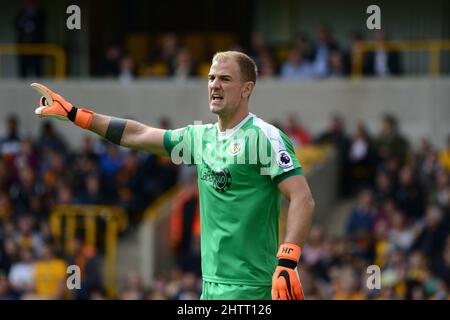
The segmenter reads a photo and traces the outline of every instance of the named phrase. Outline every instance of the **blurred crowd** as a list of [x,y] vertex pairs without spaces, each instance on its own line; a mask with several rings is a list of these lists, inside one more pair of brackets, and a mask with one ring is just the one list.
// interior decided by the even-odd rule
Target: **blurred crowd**
[[[364,41],[374,41],[378,48],[372,52],[367,52],[362,55],[362,74],[366,76],[397,76],[403,73],[401,53],[386,49],[386,43],[389,39],[384,31],[375,32],[373,37],[365,40],[360,33],[353,33],[349,38],[348,44],[342,44],[335,40],[330,26],[322,25],[315,34],[300,33],[287,44],[280,46],[274,46],[268,43],[264,35],[259,33],[252,34],[249,43],[240,43],[233,34],[216,34],[211,40],[206,33],[195,34],[195,40],[191,41],[182,34],[170,32],[146,35],[133,42],[128,39],[134,35],[125,35],[123,40],[108,46],[100,60],[91,57],[93,66],[90,76],[114,78],[126,84],[136,78],[168,77],[179,80],[207,75],[212,55],[217,51],[234,50],[245,52],[256,61],[261,79],[277,78],[285,80],[297,80],[348,77],[351,73],[353,53],[360,54]],[[45,31],[46,21],[46,12],[38,0],[24,0],[14,22],[17,43],[22,44],[47,43]],[[29,55],[18,55],[18,73],[19,77],[43,77],[43,60],[41,56]],[[149,43],[149,37],[154,39]]]
[[[50,231],[49,215],[57,204],[113,204],[122,207],[128,214],[131,230],[139,223],[144,210],[153,200],[166,191],[177,182],[178,168],[168,160],[150,154],[132,151],[112,144],[103,139],[93,140],[89,135],[83,139],[81,148],[72,151],[53,127],[51,122],[44,122],[38,137],[33,139],[20,124],[18,117],[12,114],[6,121],[4,128],[6,132],[0,139],[0,298],[36,297],[45,298],[63,298],[67,293],[65,289],[66,267],[74,261],[77,266],[82,266],[83,286],[87,291],[77,291],[80,297],[86,298],[90,291],[101,286],[102,278],[99,266],[99,258],[103,253],[103,241],[99,231],[97,244],[95,248],[84,243],[84,234],[82,229],[76,231],[76,239],[70,244],[71,250],[63,250],[62,245],[55,240]],[[169,125],[166,119],[161,119],[160,126],[164,128]]]
[[[237,50],[246,53],[254,59],[257,65],[260,78],[265,79],[276,78],[284,80],[300,80],[347,77],[351,75],[352,61],[352,53],[361,51],[364,39],[357,33],[353,34],[350,47],[346,48],[334,40],[331,28],[324,25],[318,31],[317,38],[312,38],[308,35],[300,35],[296,37],[288,48],[270,46],[262,34],[256,33],[252,35],[251,44],[247,47],[235,42],[220,50]],[[135,78],[158,77],[170,77],[183,80],[192,77],[206,76],[210,62],[210,56],[195,59],[191,48],[183,44],[181,37],[174,33],[167,33],[162,35],[160,43],[155,47],[151,49],[145,64],[147,68],[140,68],[127,53],[125,48],[119,45],[112,45],[107,48],[99,76],[113,77],[125,82]],[[402,63],[400,53],[393,51],[389,51],[384,48],[388,37],[383,31],[379,31],[372,40],[379,44],[376,52],[363,54],[362,65],[362,75],[369,76],[387,77],[402,75]],[[211,52],[211,56],[215,53]]]
[[[0,139],[0,299],[26,299],[43,298],[102,299],[106,298],[101,265],[103,250],[100,244],[95,247],[85,244],[82,229],[70,244],[70,251],[66,250],[54,239],[49,226],[49,215],[56,204],[114,204],[123,207],[129,215],[131,228],[139,224],[144,209],[156,198],[175,184],[181,182],[181,188],[171,206],[169,241],[175,257],[175,267],[165,273],[157,275],[150,287],[145,286],[137,273],[130,272],[126,285],[119,292],[119,299],[198,299],[201,292],[199,210],[195,171],[186,166],[177,167],[165,159],[150,154],[132,151],[111,144],[101,139],[84,138],[81,147],[72,151],[49,121],[43,123],[39,136],[34,139],[28,135],[16,116],[12,115],[5,122],[6,132]],[[340,114],[331,114],[329,126],[314,136],[295,114],[290,114],[284,122],[277,125],[291,138],[295,149],[312,144],[333,144],[337,150],[339,165],[341,197],[356,200],[348,217],[341,237],[338,232],[330,232],[330,226],[314,225],[303,251],[300,271],[306,296],[310,299],[448,299],[450,280],[450,136],[447,146],[440,150],[424,138],[417,147],[402,134],[398,120],[391,114],[382,115],[379,132],[372,134],[363,122],[358,123],[352,133],[348,131]],[[65,290],[66,269],[71,263],[80,266],[82,277],[82,290],[69,291]],[[368,290],[366,285],[368,265],[378,265],[381,269],[381,290]],[[169,119],[161,119],[160,128],[171,128]]]
[[[417,148],[403,135],[394,116],[387,114],[382,117],[380,133],[372,135],[363,122],[359,123],[351,135],[347,134],[342,119],[337,115],[333,115],[329,129],[320,136],[317,141],[333,143],[339,152],[341,167],[341,190],[344,196],[356,196],[355,203],[347,219],[343,236],[335,236],[340,232],[330,232],[330,226],[314,225],[303,251],[300,270],[306,296],[311,299],[450,299],[450,135],[446,147],[441,151],[424,138]],[[367,268],[371,265],[377,265],[381,271],[381,289],[369,289],[367,282],[369,275]]]

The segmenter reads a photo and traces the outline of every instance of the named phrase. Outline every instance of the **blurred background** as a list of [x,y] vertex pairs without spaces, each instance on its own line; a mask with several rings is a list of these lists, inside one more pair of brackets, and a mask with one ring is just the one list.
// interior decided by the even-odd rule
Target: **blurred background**
[[[198,299],[201,291],[198,203],[195,170],[186,166],[176,166],[164,158],[115,146],[87,131],[53,120],[38,120],[33,113],[39,99],[28,85],[35,80],[48,86],[76,105],[91,108],[96,112],[135,119],[159,128],[178,128],[198,121],[215,122],[207,107],[207,75],[214,52],[228,49],[244,51],[256,60],[260,75],[250,106],[251,111],[289,134],[311,185],[316,204],[313,227],[302,254],[300,272],[307,299],[449,299],[450,276],[450,4],[443,0],[413,1],[377,1],[381,11],[381,30],[369,30],[366,26],[368,1],[352,0],[338,1],[276,0],[180,1],[159,2],[114,0],[76,1],[27,0],[0,2],[0,122],[0,299]],[[66,289],[67,266],[74,264],[81,268],[81,290]],[[381,268],[381,289],[367,289],[367,267],[375,264]],[[68,30],[66,23],[73,12],[65,13],[70,4],[80,7],[82,29]],[[280,237],[284,235],[286,203],[282,204]]]

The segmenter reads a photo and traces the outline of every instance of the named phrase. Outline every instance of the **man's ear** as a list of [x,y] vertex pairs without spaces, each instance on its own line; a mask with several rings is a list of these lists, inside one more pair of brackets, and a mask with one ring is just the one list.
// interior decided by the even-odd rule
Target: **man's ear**
[[247,98],[248,99],[252,93],[253,90],[255,86],[255,83],[251,81],[247,81],[244,85],[242,93],[243,98]]

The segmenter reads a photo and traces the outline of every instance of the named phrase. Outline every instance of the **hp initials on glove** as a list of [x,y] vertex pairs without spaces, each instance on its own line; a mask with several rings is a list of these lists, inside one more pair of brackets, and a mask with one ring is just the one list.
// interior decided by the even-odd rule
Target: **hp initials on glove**
[[272,282],[272,300],[304,300],[304,297],[301,283],[297,271],[297,266],[301,253],[301,249],[298,245],[290,243],[285,243],[280,246],[277,254],[278,264],[273,275]]

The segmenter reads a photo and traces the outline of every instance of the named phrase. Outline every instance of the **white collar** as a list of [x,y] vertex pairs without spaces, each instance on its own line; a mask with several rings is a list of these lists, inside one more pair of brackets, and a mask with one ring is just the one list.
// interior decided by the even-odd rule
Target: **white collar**
[[234,127],[226,130],[224,132],[220,131],[220,129],[217,121],[216,125],[218,132],[218,137],[219,141],[225,140],[226,139],[230,137],[238,130],[252,117],[254,117],[254,114],[250,113],[245,117],[245,118]]

